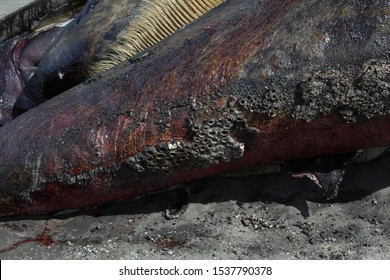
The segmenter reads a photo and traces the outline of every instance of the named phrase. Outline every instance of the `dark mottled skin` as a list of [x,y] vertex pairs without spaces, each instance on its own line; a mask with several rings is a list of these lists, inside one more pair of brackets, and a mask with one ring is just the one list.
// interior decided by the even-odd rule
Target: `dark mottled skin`
[[[97,205],[111,201],[139,196],[143,193],[231,169],[292,159],[339,153],[359,149],[390,144],[390,122],[388,94],[383,96],[384,110],[369,119],[359,114],[355,122],[347,123],[336,103],[332,111],[309,120],[298,120],[292,115],[302,100],[300,85],[315,73],[335,70],[357,82],[370,61],[386,64],[389,60],[389,4],[385,1],[250,1],[238,0],[226,2],[195,23],[177,33],[139,56],[94,80],[89,81],[40,105],[0,128],[0,215],[46,212]],[[236,153],[224,163],[223,158],[232,148],[222,143],[219,152],[213,159],[208,151],[201,150],[195,145],[198,126],[213,120],[226,119],[233,124],[226,130],[233,143],[243,147],[243,154]],[[289,101],[285,109],[272,116],[248,110],[237,102],[245,92],[246,84],[263,84],[272,86],[280,96],[286,96]],[[130,159],[138,154],[165,145],[164,155],[177,156],[173,139],[187,144],[184,157],[196,160],[192,165],[173,165],[169,170],[135,169]],[[267,89],[255,87],[250,94],[262,99]],[[387,86],[389,82],[387,77],[373,78],[370,82]],[[165,157],[153,159],[157,164],[166,162]],[[355,90],[364,90],[352,81],[350,85]]]

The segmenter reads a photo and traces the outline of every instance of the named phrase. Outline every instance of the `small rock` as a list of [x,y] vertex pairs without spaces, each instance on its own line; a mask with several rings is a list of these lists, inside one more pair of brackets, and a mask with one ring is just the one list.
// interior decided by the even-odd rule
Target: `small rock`
[[242,219],[241,221],[244,226],[248,227],[250,224],[250,220],[248,219]]

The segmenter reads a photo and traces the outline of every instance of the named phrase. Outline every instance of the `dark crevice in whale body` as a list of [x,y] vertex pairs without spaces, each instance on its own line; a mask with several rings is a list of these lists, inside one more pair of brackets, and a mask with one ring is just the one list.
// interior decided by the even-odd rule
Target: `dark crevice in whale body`
[[[18,109],[25,111],[77,85],[86,80],[104,72],[125,61],[168,37],[177,31],[224,2],[223,0],[155,0],[151,1],[145,0],[119,0],[115,1],[101,0],[89,0],[85,7],[80,13],[62,32],[58,39],[48,49],[43,56],[35,74],[26,85],[23,95],[16,105]],[[119,7],[126,7],[126,9],[119,9]]]
[[[73,66],[84,59],[84,54],[83,50],[87,47],[77,44],[69,44],[62,47],[58,56],[52,56],[53,49],[58,48],[56,39],[48,48],[40,61],[36,71],[26,84],[23,92],[16,102],[14,110],[14,118],[54,96],[51,92],[61,92],[79,84],[82,80],[79,74],[80,70],[78,66],[74,66],[76,69],[72,69]],[[101,0],[89,0],[77,17],[66,26],[58,37],[59,39],[76,28],[94,9]],[[58,69],[58,65],[63,61],[67,61],[67,65],[66,68]],[[66,79],[61,76],[64,72],[68,73]],[[75,72],[75,76],[71,74]]]

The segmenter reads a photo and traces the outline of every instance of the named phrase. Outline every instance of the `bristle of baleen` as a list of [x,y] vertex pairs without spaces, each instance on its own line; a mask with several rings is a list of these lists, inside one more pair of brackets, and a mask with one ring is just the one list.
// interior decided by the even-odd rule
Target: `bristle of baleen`
[[129,26],[121,36],[115,43],[111,44],[107,51],[99,55],[95,61],[89,65],[88,76],[92,77],[97,74],[105,71],[132,57],[146,49],[171,35],[181,28],[192,22],[212,9],[224,2],[226,0],[145,0],[143,5],[135,19],[131,22]]

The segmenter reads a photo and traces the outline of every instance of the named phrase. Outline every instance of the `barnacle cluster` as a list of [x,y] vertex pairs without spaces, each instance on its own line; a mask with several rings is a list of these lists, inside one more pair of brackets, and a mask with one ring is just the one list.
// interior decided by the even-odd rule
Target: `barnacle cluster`
[[208,167],[217,164],[221,161],[228,162],[233,159],[242,157],[244,150],[244,144],[238,141],[232,136],[232,132],[240,127],[242,128],[246,126],[244,118],[241,112],[234,108],[225,108],[225,110],[215,110],[212,115],[205,119],[200,120],[195,117],[191,119],[189,128],[190,134],[190,140],[176,139],[166,142],[161,142],[156,145],[147,147],[142,151],[133,156],[128,158],[127,162],[130,167],[140,172],[147,170],[154,172],[159,171],[169,171],[175,168],[180,167],[192,168],[197,167]]
[[[212,118],[202,123],[193,123],[192,130],[195,133],[193,137],[193,147],[196,152],[202,159],[211,164],[217,159],[227,162],[231,161],[232,159],[241,157],[244,151],[244,144],[237,142],[230,134],[234,123],[244,124],[243,116],[235,109],[231,109],[227,117],[221,117],[216,119]],[[207,156],[211,154],[211,157]]]
[[160,170],[167,171],[171,169],[174,166],[184,165],[192,157],[191,150],[191,144],[185,142],[180,139],[175,139],[168,142],[161,142],[154,146],[146,147],[143,151],[139,152],[133,157],[129,157],[127,161],[130,167],[135,169],[140,172],[145,171],[145,169],[156,171]]
[[[146,148],[127,160],[128,165],[139,172],[147,170],[154,172],[159,171],[169,171],[178,167],[194,168],[199,167],[208,167],[223,162],[228,162],[243,155],[245,149],[243,141],[238,140],[243,135],[249,135],[257,130],[250,127],[246,123],[244,114],[249,112],[261,114],[273,118],[284,112],[291,112],[296,119],[311,120],[328,114],[335,110],[340,113],[347,122],[354,122],[358,116],[370,118],[376,115],[389,113],[389,90],[390,86],[388,81],[390,72],[390,64],[378,61],[370,61],[364,65],[358,77],[335,70],[322,71],[311,74],[304,82],[300,83],[298,88],[286,93],[266,85],[262,82],[255,80],[238,80],[227,90],[228,96],[219,93],[207,95],[211,99],[192,107],[193,112],[189,122],[188,136],[184,139],[175,139],[152,146]],[[215,105],[222,100],[226,102],[224,106]]]
[[293,115],[296,119],[301,119],[310,120],[330,113],[332,110],[337,109],[344,119],[348,122],[355,122],[358,116],[370,118],[376,115],[381,115],[389,113],[390,94],[389,93],[390,85],[389,81],[390,69],[390,64],[385,62],[371,60],[364,65],[359,76],[355,78],[338,70],[321,71],[313,74],[309,77],[300,85],[301,89],[301,100],[295,107]]
[[288,96],[288,94],[274,87],[268,86],[261,82],[253,80],[249,81],[245,80],[239,81],[232,86],[230,90],[234,96],[237,96],[238,100],[237,99],[238,104],[251,112],[267,115],[269,117],[276,117],[280,113],[291,107],[289,100],[292,100],[292,98]]

